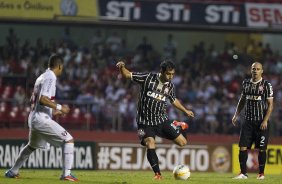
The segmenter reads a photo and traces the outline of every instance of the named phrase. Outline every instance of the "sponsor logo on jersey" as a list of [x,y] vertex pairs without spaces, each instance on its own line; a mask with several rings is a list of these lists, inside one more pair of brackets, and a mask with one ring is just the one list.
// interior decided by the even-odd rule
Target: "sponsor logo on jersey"
[[262,100],[261,97],[261,96],[252,95],[248,95],[247,94],[246,99],[251,100]]
[[147,94],[147,96],[157,99],[157,100],[166,101],[166,97],[164,95],[160,94],[150,91],[148,91]]

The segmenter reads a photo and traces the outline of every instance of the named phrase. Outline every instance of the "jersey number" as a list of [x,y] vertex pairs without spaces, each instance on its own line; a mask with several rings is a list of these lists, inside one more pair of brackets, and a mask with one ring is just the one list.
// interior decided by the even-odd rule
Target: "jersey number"
[[265,142],[265,136],[261,136],[260,146],[264,146]]

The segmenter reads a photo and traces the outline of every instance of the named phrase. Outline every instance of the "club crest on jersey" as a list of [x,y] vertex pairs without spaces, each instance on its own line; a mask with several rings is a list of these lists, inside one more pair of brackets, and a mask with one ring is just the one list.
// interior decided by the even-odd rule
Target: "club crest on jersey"
[[168,94],[169,89],[167,88],[165,88],[164,91],[165,94]]
[[147,96],[157,99],[157,100],[166,101],[166,97],[164,95],[160,94],[150,91],[148,91],[147,94]]
[[264,89],[262,85],[259,86],[259,91],[262,92],[264,91]]

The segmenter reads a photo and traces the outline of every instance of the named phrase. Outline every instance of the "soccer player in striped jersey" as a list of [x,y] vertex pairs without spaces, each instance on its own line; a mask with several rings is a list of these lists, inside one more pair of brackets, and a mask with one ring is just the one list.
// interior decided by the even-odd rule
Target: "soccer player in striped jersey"
[[158,158],[155,149],[156,148],[155,141],[155,135],[171,140],[181,147],[187,144],[186,135],[186,129],[188,128],[188,124],[184,122],[170,121],[166,112],[167,100],[169,100],[172,105],[178,109],[184,112],[188,117],[194,117],[193,112],[185,108],[175,96],[175,89],[174,84],[170,81],[173,79],[175,72],[175,67],[174,63],[170,60],[165,60],[160,64],[161,69],[159,73],[144,73],[130,72],[125,66],[125,61],[119,61],[116,66],[118,67],[122,76],[135,82],[140,85],[140,91],[137,110],[137,115],[136,119],[138,127],[138,135],[143,146],[146,146],[147,150],[147,158],[155,174],[154,179],[158,180],[162,179],[159,167]]
[[268,142],[269,134],[269,119],[273,109],[273,91],[272,86],[269,82],[262,78],[263,71],[262,64],[258,62],[254,62],[251,67],[251,71],[252,77],[243,81],[242,88],[242,93],[240,98],[234,115],[232,119],[233,126],[236,126],[236,122],[237,118],[241,111],[246,104],[245,113],[245,119],[241,126],[239,146],[240,147],[239,158],[241,173],[233,179],[248,179],[246,163],[248,156],[247,149],[250,149],[253,143],[255,143],[255,148],[258,149],[259,173],[256,179],[265,179],[264,173],[266,158],[266,151]]

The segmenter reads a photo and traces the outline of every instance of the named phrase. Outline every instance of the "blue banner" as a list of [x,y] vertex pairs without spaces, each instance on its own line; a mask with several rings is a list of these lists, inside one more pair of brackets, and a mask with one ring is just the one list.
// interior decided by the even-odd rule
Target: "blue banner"
[[99,0],[99,7],[101,20],[116,21],[131,23],[149,23],[172,24],[181,24],[193,26],[229,26],[246,27],[246,17],[244,8],[244,4],[232,3],[225,4],[221,3],[211,4],[200,3],[180,2],[147,1],[136,1],[124,0],[120,1],[106,0]]

